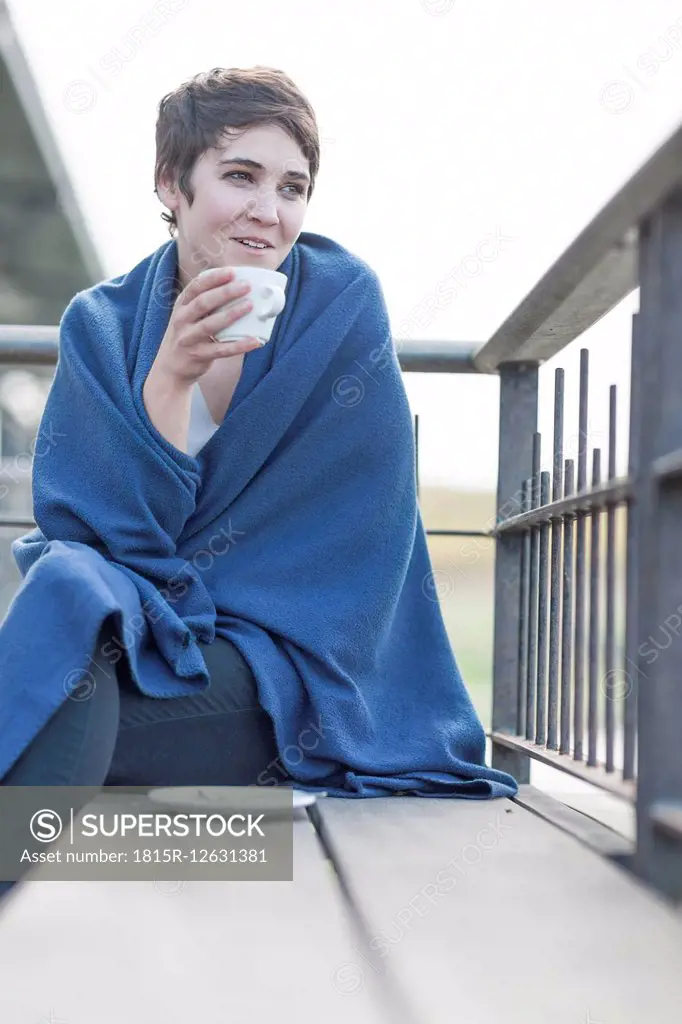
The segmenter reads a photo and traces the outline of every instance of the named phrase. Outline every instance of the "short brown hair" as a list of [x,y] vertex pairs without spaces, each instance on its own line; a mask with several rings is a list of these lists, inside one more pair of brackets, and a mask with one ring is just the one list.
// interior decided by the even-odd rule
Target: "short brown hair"
[[[217,68],[196,75],[162,98],[159,104],[156,133],[155,192],[162,176],[173,175],[190,205],[194,199],[189,180],[196,161],[206,150],[217,145],[227,128],[248,128],[265,124],[277,124],[294,139],[308,161],[311,181],[307,194],[310,200],[320,161],[319,132],[313,108],[288,75],[280,70],[259,65],[248,69],[230,68]],[[166,210],[161,216],[173,234],[177,226],[175,214]]]

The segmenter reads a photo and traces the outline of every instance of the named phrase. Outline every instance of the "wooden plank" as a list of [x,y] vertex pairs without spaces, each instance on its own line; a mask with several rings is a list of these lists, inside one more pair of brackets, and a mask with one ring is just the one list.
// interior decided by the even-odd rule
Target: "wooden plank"
[[361,801],[323,800],[317,808],[318,826],[364,924],[367,946],[377,971],[397,979],[415,1020],[438,1024],[472,1020],[479,1024],[580,1024],[588,1020],[629,1024],[677,1019],[682,998],[682,921],[678,912],[620,868],[512,801],[449,800],[405,797]]
[[297,811],[294,826],[294,882],[189,882],[183,883],[38,881],[38,871],[10,894],[0,910],[0,960],[3,980],[0,989],[1,1024],[26,1024],[52,1018],[72,1024],[147,1024],[158,1021],[167,1024],[246,1022],[250,1024],[321,1024],[347,1024],[351,1011],[354,1024],[392,1024],[395,1019],[373,978],[356,990],[353,975],[346,966],[357,956],[354,936],[330,861],[324,857],[309,819]]
[[530,785],[521,785],[514,802],[567,832],[601,855],[614,857],[627,858],[632,856],[634,849],[634,842],[628,839],[592,816],[574,808]]
[[569,775],[534,761],[531,770],[531,783],[534,788],[548,794],[565,806],[572,808],[606,826],[633,844],[636,840],[636,812],[633,804]]

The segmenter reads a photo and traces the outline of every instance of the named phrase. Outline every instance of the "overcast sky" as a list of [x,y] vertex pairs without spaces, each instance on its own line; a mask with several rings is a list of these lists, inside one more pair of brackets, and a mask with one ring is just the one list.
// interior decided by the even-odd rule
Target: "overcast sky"
[[[89,0],[7,0],[108,276],[124,272],[168,238],[153,189],[154,129],[158,100],[185,78],[214,66],[273,65],[288,72],[313,102],[322,132],[322,165],[304,228],[331,236],[368,261],[381,277],[395,335],[484,342],[585,224],[682,119],[682,3],[678,0],[575,0],[571,5],[532,0],[350,0],[334,5],[308,0],[243,2],[219,0],[122,0],[102,6]],[[411,405],[420,414],[421,480],[465,488],[494,487],[497,457],[497,381],[491,378],[405,375]],[[630,318],[637,305],[636,292],[590,332],[541,370],[542,427],[551,446],[550,402],[555,365],[565,365],[567,393],[573,400],[579,345],[590,347],[593,377],[589,425],[596,444],[605,441],[609,383],[621,383],[620,413],[627,413]],[[454,271],[459,283],[451,302],[434,317],[418,311],[423,298]],[[624,455],[626,416],[621,416],[621,451]],[[568,409],[567,437],[576,429]]]

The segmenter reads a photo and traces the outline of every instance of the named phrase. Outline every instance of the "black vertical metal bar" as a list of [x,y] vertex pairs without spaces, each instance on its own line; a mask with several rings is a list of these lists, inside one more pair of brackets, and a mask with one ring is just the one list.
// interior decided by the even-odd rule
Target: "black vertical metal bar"
[[[576,550],[575,583],[575,619],[573,728],[574,760],[583,761],[585,642],[586,529],[586,518],[584,513],[578,512],[576,522],[575,546]],[[580,353],[579,428],[578,468],[577,479],[577,493],[586,489],[588,393],[589,353],[583,348]]]
[[[517,703],[517,718],[516,733],[519,737],[525,733],[526,723],[526,684],[528,668],[529,593],[530,571],[530,531],[525,531],[522,538],[521,551],[520,591],[519,634],[519,649]],[[531,486],[529,481],[524,481],[522,487],[522,499],[521,512],[529,511],[531,503]]]
[[[596,766],[597,760],[599,689],[599,648],[601,613],[600,604],[601,558],[600,544],[601,524],[602,514],[600,509],[590,511],[590,550],[588,672],[588,766]],[[593,487],[597,487],[601,480],[600,449],[593,449],[592,482]]]
[[643,415],[642,393],[656,387],[657,369],[654,340],[645,329],[641,313],[635,313],[632,319],[630,410],[630,424],[628,444],[628,473],[634,484],[636,500],[629,501],[627,508],[625,641],[625,664],[623,670],[623,780],[635,780],[636,774],[638,699],[639,684],[646,676],[639,651],[639,599],[641,552],[644,540],[643,526],[646,513],[646,493],[642,492],[641,452],[645,452],[649,446],[646,435],[650,429],[649,419]]
[[[534,739],[538,649],[538,611],[539,589],[539,560],[540,540],[538,527],[532,527],[530,533],[529,615],[528,648],[528,664],[526,692],[526,739]],[[541,436],[537,432],[533,435],[531,493],[531,508],[536,508],[540,505],[541,495],[540,461],[541,455]]]
[[[622,679],[615,666],[615,579],[616,509],[615,505],[609,505],[606,514],[606,573],[604,659],[604,711],[605,733],[605,769],[609,772],[614,771],[615,718],[616,701],[622,700],[623,692]],[[616,412],[617,392],[616,385],[611,385],[609,396],[609,436],[608,459],[608,479],[613,480],[616,476]]]
[[[497,522],[517,513],[522,502],[520,484],[530,476],[532,469],[532,436],[537,427],[538,395],[538,363],[511,363],[500,365],[500,403],[498,457]],[[514,735],[517,724],[519,668],[520,571],[523,536],[518,534],[508,534],[497,538],[495,552],[495,609],[493,655],[493,690],[492,731]],[[491,762],[493,767],[511,774],[520,783],[528,783],[530,779],[530,759],[523,751],[513,751],[493,740]]]
[[[561,585],[562,522],[556,519],[551,526],[551,561],[550,584],[549,626],[548,714],[547,747],[551,749],[558,749],[557,734],[560,647]],[[555,372],[553,457],[552,476],[552,502],[562,498],[563,480],[564,385],[564,370],[558,367]]]
[[[656,812],[665,802],[679,812],[682,807],[682,744],[679,737],[682,718],[682,645],[679,634],[682,608],[682,545],[679,538],[682,519],[682,485],[677,477],[660,478],[654,460],[676,455],[682,448],[682,361],[680,357],[680,337],[682,333],[682,187],[675,189],[641,227],[640,234],[640,312],[651,343],[650,368],[640,385],[640,417],[646,428],[640,433],[639,472],[635,498],[643,503],[642,544],[638,578],[639,591],[638,614],[639,649],[646,661],[647,682],[638,686],[639,755],[638,759],[636,872],[673,900],[682,899],[682,838],[664,831],[657,823]],[[650,637],[664,635],[666,640],[656,646],[652,659]]]
[[[547,667],[548,645],[548,589],[549,567],[549,524],[543,524],[539,529],[540,537],[538,587],[538,651],[537,666],[535,743],[546,745],[547,733]],[[548,505],[550,498],[550,473],[541,472],[540,505]]]
[[[573,622],[573,537],[575,516],[569,515],[564,518],[563,529],[563,557],[562,561],[563,575],[561,651],[561,688],[560,753],[570,754],[571,677],[572,667]],[[568,458],[565,463],[564,478],[564,496],[572,495],[574,488],[574,461]]]
[[636,521],[640,516],[640,509],[630,502],[627,513],[626,570],[625,650],[625,664],[622,670],[623,684],[623,765],[622,776],[624,780],[635,780],[636,774],[638,685],[640,680],[640,671],[638,663],[637,600],[636,590],[637,586],[639,553],[637,544],[638,526]]

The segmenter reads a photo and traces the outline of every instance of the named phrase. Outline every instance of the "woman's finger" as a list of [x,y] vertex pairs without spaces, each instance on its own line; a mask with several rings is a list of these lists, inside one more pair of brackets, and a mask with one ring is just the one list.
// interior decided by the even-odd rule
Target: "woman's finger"
[[195,337],[215,336],[222,330],[231,325],[251,311],[252,307],[250,300],[245,299],[229,306],[196,322],[192,329],[191,334]]
[[186,306],[199,295],[206,291],[221,285],[229,283],[234,278],[234,267],[220,267],[204,271],[191,280],[187,286],[182,290],[175,304],[181,306]]
[[[220,342],[214,343],[213,347],[216,358],[223,358],[249,351],[262,347],[260,340],[254,337],[250,337],[234,342]],[[222,351],[228,349],[230,351]]]
[[183,319],[189,323],[196,323],[211,314],[218,311],[223,307],[234,304],[238,300],[244,298],[251,289],[250,283],[242,280],[232,282],[219,287],[214,287],[197,295],[191,302],[186,305],[183,314]]
[[198,358],[211,360],[233,356],[249,351],[253,349],[262,347],[260,341],[254,337],[248,337],[237,341],[223,342],[213,341],[209,340],[198,345],[195,350],[195,354]]

